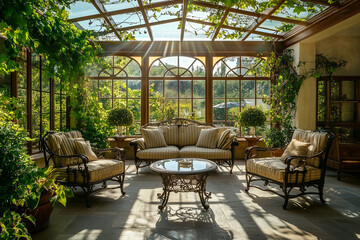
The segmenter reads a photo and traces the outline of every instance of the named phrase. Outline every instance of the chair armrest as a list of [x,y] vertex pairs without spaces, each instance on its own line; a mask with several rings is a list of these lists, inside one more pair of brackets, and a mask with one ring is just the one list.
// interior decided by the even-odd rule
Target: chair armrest
[[251,146],[253,147],[249,147],[245,149],[245,160],[247,160],[251,158],[254,158],[252,157],[257,155],[252,155],[252,153],[253,151],[268,152],[276,151],[277,150],[286,148],[284,147],[286,146],[273,148],[271,147],[267,147]]
[[290,165],[292,160],[297,159],[302,159],[304,163],[305,160],[305,164],[308,159],[311,159],[317,157],[319,157],[325,152],[323,151],[319,152],[318,154],[310,156],[288,156],[285,160],[285,165],[286,163],[288,168]]
[[90,162],[89,161],[87,156],[83,154],[67,155],[61,155],[54,153],[52,154],[56,156],[59,158],[79,158],[81,159],[83,164],[86,166],[86,163]]

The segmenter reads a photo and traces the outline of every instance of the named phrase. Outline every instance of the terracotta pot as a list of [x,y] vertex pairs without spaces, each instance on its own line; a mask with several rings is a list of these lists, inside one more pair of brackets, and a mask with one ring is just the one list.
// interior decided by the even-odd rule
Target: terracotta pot
[[42,195],[39,202],[38,207],[31,211],[28,209],[24,210],[27,215],[31,215],[35,217],[36,221],[35,220],[36,224],[35,226],[33,223],[26,219],[23,220],[25,223],[29,233],[33,233],[41,230],[47,227],[48,227],[50,220],[50,216],[53,210],[53,207],[49,200],[49,198],[54,194],[46,192],[48,193],[42,194]]

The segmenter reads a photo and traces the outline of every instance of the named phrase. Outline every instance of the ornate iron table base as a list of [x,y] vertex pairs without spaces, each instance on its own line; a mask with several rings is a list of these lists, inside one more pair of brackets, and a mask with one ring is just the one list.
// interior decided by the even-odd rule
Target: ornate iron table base
[[163,182],[163,192],[158,194],[158,199],[162,199],[162,203],[158,207],[161,212],[167,204],[169,198],[170,192],[198,192],[202,205],[206,211],[209,207],[208,200],[211,196],[211,193],[206,191],[206,180],[209,174],[205,173],[200,173],[192,175],[181,175],[167,174],[163,173],[159,175],[161,175]]

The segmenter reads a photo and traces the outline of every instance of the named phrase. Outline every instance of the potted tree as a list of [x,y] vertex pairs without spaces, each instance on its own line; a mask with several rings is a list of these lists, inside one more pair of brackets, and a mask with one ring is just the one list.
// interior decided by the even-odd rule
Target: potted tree
[[241,126],[250,128],[250,136],[244,136],[248,143],[248,146],[252,146],[256,144],[256,143],[259,139],[255,134],[255,127],[261,127],[265,125],[266,119],[265,113],[259,108],[255,107],[247,107],[241,112],[240,112],[238,120],[239,120],[239,125]]
[[[52,173],[52,169],[39,169],[26,153],[23,147],[26,140],[28,140],[26,131],[19,126],[16,122],[16,116],[22,115],[18,112],[12,110],[15,105],[15,101],[0,95],[0,197],[0,227],[1,225],[0,238],[8,239],[30,238],[29,230],[36,231],[43,227],[47,226],[52,209],[47,207],[41,207],[34,211],[39,205],[40,198],[48,193],[51,195],[46,199],[53,204],[59,202],[66,206],[66,196],[72,193],[71,190],[65,190],[64,186],[57,185],[55,181],[56,176]],[[47,216],[44,224],[40,222],[39,216]],[[36,227],[32,224],[36,223]]]
[[127,127],[132,125],[134,120],[134,117],[132,113],[129,109],[125,108],[116,108],[111,110],[110,110],[108,114],[108,123],[113,126],[117,126],[118,133],[119,137],[121,137],[123,132],[122,127],[125,126]]

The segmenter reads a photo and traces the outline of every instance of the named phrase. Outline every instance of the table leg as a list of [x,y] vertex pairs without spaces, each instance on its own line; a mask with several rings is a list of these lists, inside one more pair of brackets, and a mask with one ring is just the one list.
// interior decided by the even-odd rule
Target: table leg
[[208,201],[208,197],[209,199],[211,197],[211,193],[206,191],[206,177],[207,179],[208,175],[202,175],[200,178],[200,183],[199,195],[202,205],[206,211],[209,207]]
[[163,182],[163,192],[158,194],[158,198],[162,199],[162,201],[160,205],[159,204],[158,208],[161,212],[167,204],[169,197],[170,192],[169,190],[169,186],[171,178],[169,175],[165,175],[161,174],[161,175]]

